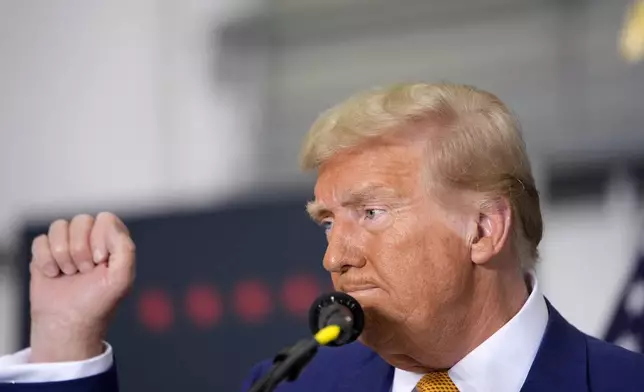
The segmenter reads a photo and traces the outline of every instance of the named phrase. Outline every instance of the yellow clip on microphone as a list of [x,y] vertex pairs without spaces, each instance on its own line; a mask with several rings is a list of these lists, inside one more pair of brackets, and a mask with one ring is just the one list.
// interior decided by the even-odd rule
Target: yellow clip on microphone
[[314,339],[321,345],[327,345],[332,342],[336,340],[340,335],[342,330],[339,325],[328,325],[320,330],[314,335]]

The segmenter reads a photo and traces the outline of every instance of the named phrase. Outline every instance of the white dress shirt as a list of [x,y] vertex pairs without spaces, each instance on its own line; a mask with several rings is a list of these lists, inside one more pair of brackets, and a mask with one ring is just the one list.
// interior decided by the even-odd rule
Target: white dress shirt
[[[506,324],[449,370],[448,374],[461,392],[518,392],[526,378],[543,337],[548,319],[547,307],[535,276],[531,275],[532,291],[528,299],[520,311]],[[92,376],[107,371],[113,364],[112,347],[106,343],[106,351],[99,356],[85,361],[41,364],[28,363],[30,352],[28,348],[14,354],[0,357],[0,383],[6,382],[15,383],[62,381]],[[395,369],[392,392],[411,392],[423,375]]]
[[[520,311],[505,325],[467,355],[447,372],[460,392],[518,392],[524,383],[535,358],[544,334],[548,320],[548,311],[546,303],[535,276],[531,275],[532,290],[530,296]],[[392,392],[411,392],[423,375],[406,371],[399,369],[395,369],[392,388]]]
[[64,381],[93,376],[109,370],[113,363],[113,355],[112,348],[109,344],[105,343],[105,349],[104,353],[96,357],[82,361],[47,363],[29,363],[30,348],[25,349],[13,354],[0,357],[0,383],[23,383],[46,382]]

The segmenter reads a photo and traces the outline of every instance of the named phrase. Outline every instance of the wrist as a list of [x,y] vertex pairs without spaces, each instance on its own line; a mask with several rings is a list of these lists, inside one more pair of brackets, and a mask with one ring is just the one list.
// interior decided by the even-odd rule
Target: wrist
[[71,328],[53,323],[32,323],[30,339],[31,354],[29,360],[32,363],[63,362],[80,361],[89,359],[97,356],[103,353],[105,349],[103,338],[103,333],[95,329],[77,328]]

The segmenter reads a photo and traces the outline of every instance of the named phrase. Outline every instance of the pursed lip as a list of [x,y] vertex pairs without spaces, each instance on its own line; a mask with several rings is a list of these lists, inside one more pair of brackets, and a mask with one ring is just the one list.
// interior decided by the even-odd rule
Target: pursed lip
[[373,285],[367,285],[365,286],[351,286],[343,287],[343,291],[349,295],[363,293],[374,290],[374,289],[378,289],[378,287]]

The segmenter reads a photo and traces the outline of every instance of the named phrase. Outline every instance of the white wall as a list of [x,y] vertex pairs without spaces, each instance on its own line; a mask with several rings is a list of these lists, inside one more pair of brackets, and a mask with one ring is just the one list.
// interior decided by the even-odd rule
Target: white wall
[[239,115],[253,103],[212,83],[218,56],[211,32],[230,9],[222,7],[228,2],[151,0],[126,1],[68,0],[48,1],[0,1],[0,185],[0,246],[11,242],[12,222],[38,211],[60,209],[76,213],[78,208],[137,208],[209,200],[236,190],[239,183],[251,176],[254,156],[248,128],[252,115]]

